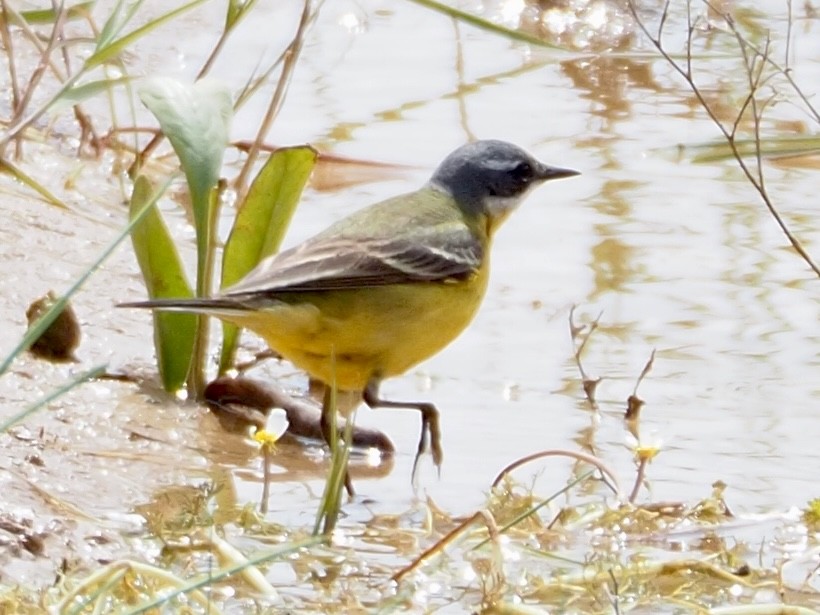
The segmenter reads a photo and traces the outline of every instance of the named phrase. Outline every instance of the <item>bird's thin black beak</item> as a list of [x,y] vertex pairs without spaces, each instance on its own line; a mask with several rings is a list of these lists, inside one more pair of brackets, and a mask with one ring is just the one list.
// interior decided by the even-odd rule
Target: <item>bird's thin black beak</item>
[[575,170],[549,166],[548,165],[540,164],[538,171],[538,177],[543,181],[564,178],[578,175],[581,173]]

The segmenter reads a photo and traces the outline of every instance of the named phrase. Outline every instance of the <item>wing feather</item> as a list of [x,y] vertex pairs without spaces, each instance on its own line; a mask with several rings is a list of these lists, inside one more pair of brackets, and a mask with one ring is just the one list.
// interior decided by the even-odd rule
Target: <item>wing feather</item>
[[456,230],[420,236],[389,238],[355,238],[345,237],[333,239],[319,236],[296,247],[265,259],[241,281],[224,292],[222,296],[233,297],[250,294],[272,295],[295,292],[358,288],[397,284],[462,279],[474,273],[484,257],[481,244],[465,225]]

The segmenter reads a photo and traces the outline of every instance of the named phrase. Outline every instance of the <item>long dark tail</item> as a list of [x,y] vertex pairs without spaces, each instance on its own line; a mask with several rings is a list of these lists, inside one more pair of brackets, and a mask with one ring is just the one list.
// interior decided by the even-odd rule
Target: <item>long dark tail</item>
[[235,300],[224,298],[170,298],[143,301],[119,303],[116,307],[127,308],[145,308],[169,311],[211,313],[211,314],[244,312],[251,308]]

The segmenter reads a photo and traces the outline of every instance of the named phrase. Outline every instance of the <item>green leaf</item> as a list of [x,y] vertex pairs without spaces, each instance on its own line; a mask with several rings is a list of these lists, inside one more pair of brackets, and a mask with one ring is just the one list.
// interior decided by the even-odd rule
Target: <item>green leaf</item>
[[[278,149],[271,155],[251,184],[246,198],[239,210],[224,249],[221,285],[225,288],[237,282],[256,266],[262,259],[278,251],[307,181],[317,159],[317,153],[310,145]],[[220,373],[230,368],[237,343],[239,331],[235,326],[223,323],[223,344],[220,362]]]
[[40,183],[4,158],[0,157],[0,173],[7,173],[22,183],[35,191],[47,202],[63,209],[69,209],[69,207]]
[[247,15],[256,3],[256,0],[229,0],[226,14],[225,31],[229,31],[246,15]]
[[162,25],[173,20],[180,15],[204,3],[207,0],[194,0],[151,21],[131,32],[115,40],[113,38],[131,18],[138,7],[142,4],[141,0],[130,5],[127,16],[121,16],[122,2],[118,3],[116,9],[104,28],[95,51],[86,61],[83,68],[86,71],[99,65],[109,61],[118,55],[137,40],[150,33]]
[[[218,181],[224,152],[228,141],[230,120],[232,113],[232,102],[230,92],[225,85],[206,79],[188,85],[171,78],[154,78],[146,81],[139,90],[140,99],[156,117],[164,133],[171,143],[180,160],[188,182],[194,206],[207,200],[210,192]],[[202,216],[204,212],[195,212],[195,216]]]
[[111,9],[96,39],[96,44],[95,51],[99,51],[107,48],[117,37],[125,26],[134,16],[142,4],[144,0],[133,0],[127,7],[125,0],[118,0]]
[[[210,295],[215,248],[213,240],[219,203],[217,187],[224,152],[227,145],[232,107],[231,92],[223,85],[205,78],[193,84],[184,84],[171,78],[157,78],[146,81],[139,93],[141,100],[157,118],[164,133],[171,143],[180,160],[188,185],[191,198],[197,244],[196,295],[202,297]],[[203,393],[208,331],[207,319],[202,318],[196,335],[194,364],[190,373],[189,389],[198,397]]]
[[317,158],[317,151],[308,145],[277,149],[272,153],[251,184],[246,199],[239,209],[231,232],[226,242],[223,260],[222,287],[227,287],[237,282],[264,258],[278,251]]
[[[767,158],[784,157],[806,155],[816,155],[820,150],[820,136],[800,136],[766,138],[760,142],[761,157]],[[705,163],[719,161],[733,158],[734,154],[731,145],[723,140],[687,147],[686,149],[696,152],[692,157],[692,161],[696,163]],[[757,143],[752,139],[734,141],[737,152],[743,157],[751,157],[756,155]]]
[[[54,24],[57,19],[58,12],[53,9],[43,9],[39,10],[36,9],[20,11],[20,15],[28,24],[33,25]],[[95,2],[91,1],[81,3],[65,8],[65,20],[73,20],[86,17],[90,14]],[[2,15],[0,15],[0,21],[2,21]]]
[[79,85],[73,86],[59,93],[52,104],[49,108],[50,113],[55,114],[65,109],[75,106],[100,93],[108,91],[113,88],[120,85],[125,85],[132,81],[132,77],[121,77],[119,78],[105,79],[92,81]]
[[[152,204],[141,222],[132,228],[131,237],[135,252],[150,298],[192,298],[193,293],[185,275],[183,266],[171,236],[155,204]],[[197,315],[185,313],[154,311],[154,335],[158,366],[164,389],[174,393],[183,386],[188,373],[192,355],[197,321]],[[130,205],[130,216],[142,210],[153,196],[153,191],[149,181],[143,176],[137,176]]]

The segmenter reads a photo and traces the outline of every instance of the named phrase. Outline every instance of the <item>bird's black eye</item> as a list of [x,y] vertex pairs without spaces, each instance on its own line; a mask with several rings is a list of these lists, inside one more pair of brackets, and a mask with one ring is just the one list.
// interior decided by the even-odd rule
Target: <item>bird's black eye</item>
[[532,179],[533,175],[533,170],[531,165],[527,162],[521,162],[516,165],[512,171],[512,175],[519,181],[522,183],[527,183]]
[[498,197],[515,197],[519,196],[526,191],[534,179],[535,175],[535,171],[531,163],[526,161],[520,161],[511,166],[506,165],[502,168],[497,169],[494,173],[490,174],[486,185],[486,189],[489,196]]

